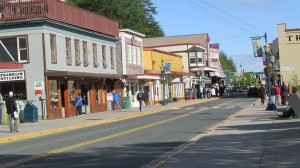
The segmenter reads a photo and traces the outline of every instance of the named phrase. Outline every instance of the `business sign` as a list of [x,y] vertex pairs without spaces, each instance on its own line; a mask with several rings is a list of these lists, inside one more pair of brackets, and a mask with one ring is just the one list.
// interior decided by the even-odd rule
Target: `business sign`
[[295,70],[294,66],[290,66],[288,67],[281,67],[281,70],[284,71],[290,71]]
[[44,83],[42,82],[34,82],[34,91],[35,95],[42,95],[42,91],[44,88]]
[[165,73],[171,73],[171,69],[172,71],[171,66],[171,61],[165,61]]
[[299,44],[300,42],[300,33],[296,32],[290,32],[286,33],[285,39],[287,44]]
[[14,81],[25,80],[25,71],[17,71],[15,72],[1,72],[0,75],[0,81]]

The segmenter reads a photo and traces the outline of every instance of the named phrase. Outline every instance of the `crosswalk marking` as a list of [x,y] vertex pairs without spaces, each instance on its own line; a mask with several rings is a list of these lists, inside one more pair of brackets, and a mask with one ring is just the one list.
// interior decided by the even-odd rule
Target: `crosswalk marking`
[[193,107],[187,107],[189,108],[184,108],[187,109],[193,109]]
[[219,107],[211,107],[214,108],[221,108]]

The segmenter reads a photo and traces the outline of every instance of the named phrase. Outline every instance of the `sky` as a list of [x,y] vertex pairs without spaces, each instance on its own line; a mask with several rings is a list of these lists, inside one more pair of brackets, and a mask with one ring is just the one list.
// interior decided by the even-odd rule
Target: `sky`
[[[229,58],[232,57],[239,73],[243,68],[245,72],[253,71],[258,72],[263,71],[263,67],[262,58],[254,58],[251,37],[262,36],[267,32],[267,42],[270,43],[277,38],[277,24],[286,24],[286,28],[300,28],[300,22],[298,13],[300,4],[300,0],[152,0],[153,5],[156,9],[158,13],[155,17],[156,20],[160,25],[165,33],[165,36],[188,35],[195,34],[203,34],[208,33],[210,39],[210,43],[220,43],[220,50],[224,51]],[[266,40],[262,40],[262,44],[264,44]]]

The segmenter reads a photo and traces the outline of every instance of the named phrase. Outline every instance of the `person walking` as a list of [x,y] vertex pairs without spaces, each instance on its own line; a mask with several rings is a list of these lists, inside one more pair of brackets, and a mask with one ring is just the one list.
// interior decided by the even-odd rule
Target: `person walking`
[[80,93],[78,93],[78,97],[77,95],[75,102],[76,110],[76,116],[82,116],[82,99]]
[[286,102],[288,94],[288,89],[285,83],[286,82],[283,82],[280,89],[281,89],[281,103],[282,105],[286,105]]
[[121,108],[119,103],[120,95],[119,93],[114,90],[113,91],[113,98],[114,108],[114,112],[116,109],[116,105],[118,107],[121,112]]
[[266,91],[264,86],[262,84],[258,91],[259,95],[261,99],[261,105],[263,105],[265,100]]
[[279,84],[274,85],[276,86],[275,93],[277,105],[280,105],[279,101],[280,103],[280,97],[281,91],[279,86],[277,85]]
[[137,99],[139,102],[139,109],[141,113],[143,107],[143,103],[145,99],[144,94],[142,91],[139,91],[137,95]]
[[10,132],[13,133],[13,131],[19,132],[18,127],[18,121],[17,116],[18,118],[17,114],[18,116],[17,112],[18,112],[16,101],[13,96],[13,92],[11,91],[10,90],[9,95],[6,100],[6,107],[9,119],[10,125],[9,123]]

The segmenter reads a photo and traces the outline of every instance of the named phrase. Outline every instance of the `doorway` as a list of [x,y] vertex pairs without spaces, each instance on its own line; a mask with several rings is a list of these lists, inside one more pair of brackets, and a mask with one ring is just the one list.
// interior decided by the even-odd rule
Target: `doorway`
[[90,113],[90,106],[89,91],[89,85],[87,84],[83,84],[81,85],[81,89],[82,105],[82,113],[85,114]]

